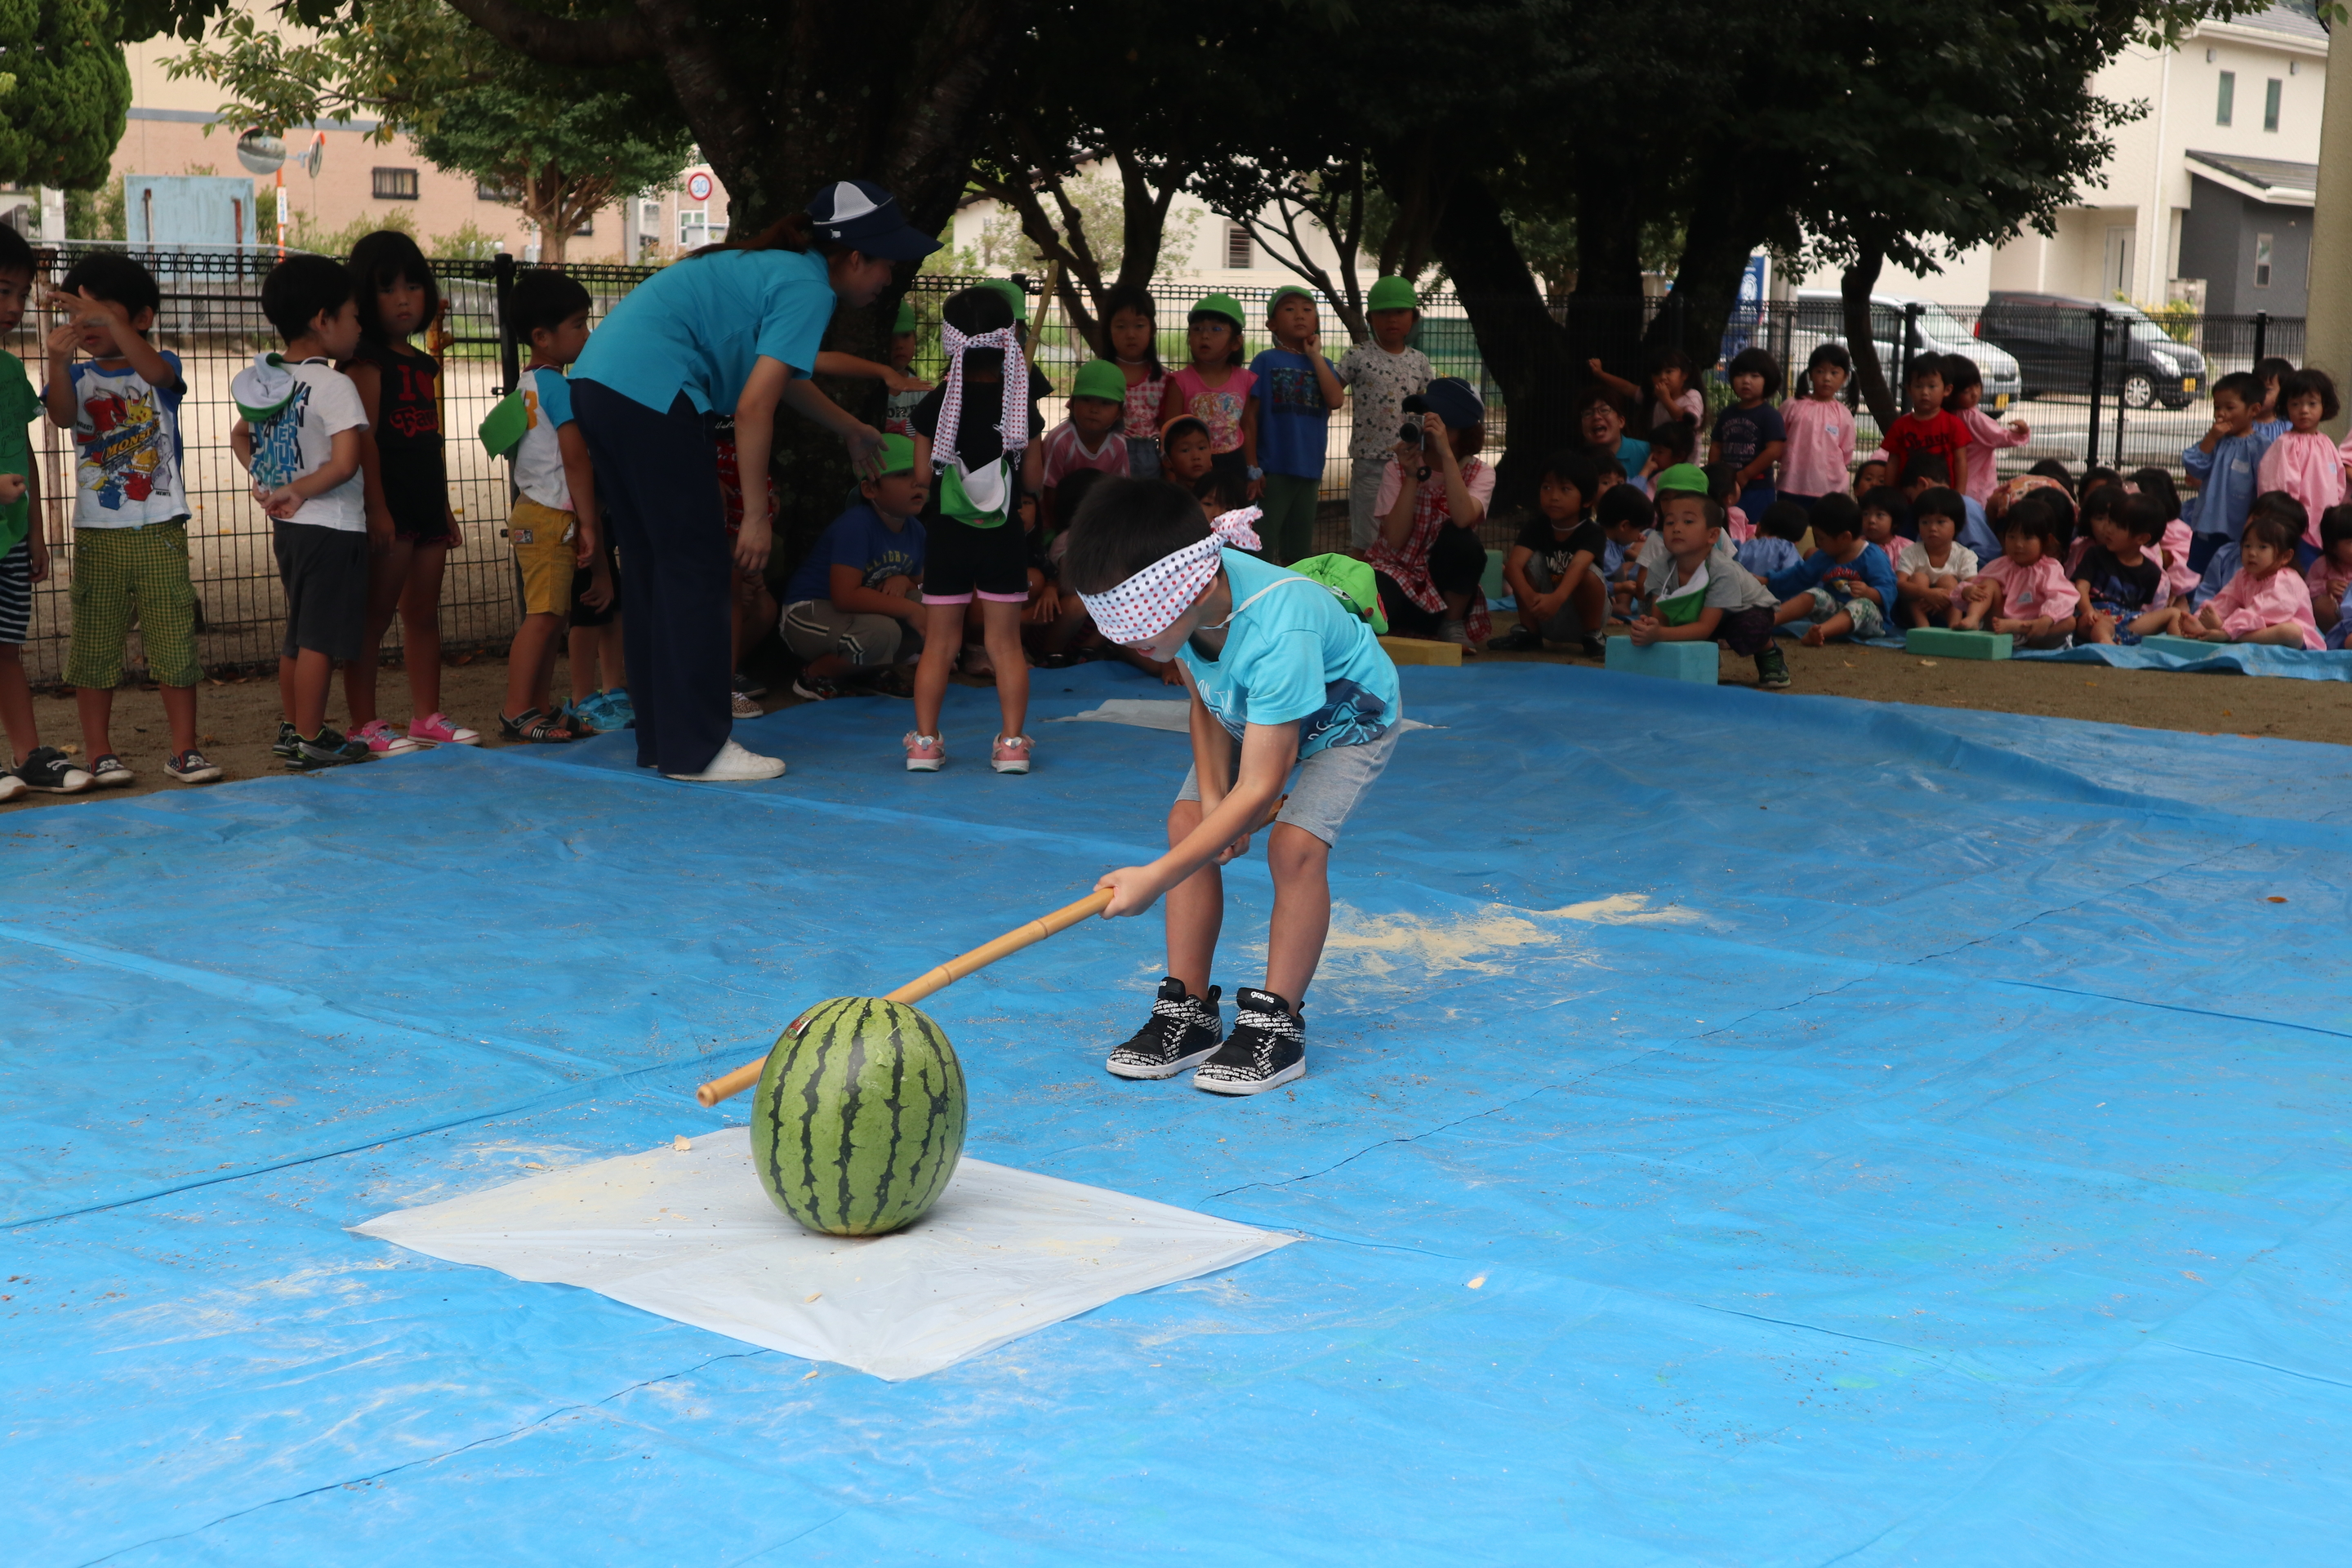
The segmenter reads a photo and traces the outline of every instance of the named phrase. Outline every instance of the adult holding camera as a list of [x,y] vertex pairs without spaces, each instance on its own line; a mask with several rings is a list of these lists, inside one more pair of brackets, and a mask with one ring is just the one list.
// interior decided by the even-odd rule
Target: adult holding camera
[[1488,636],[1488,617],[1480,586],[1487,558],[1477,531],[1492,496],[1496,474],[1478,455],[1484,440],[1484,405],[1469,384],[1458,377],[1442,377],[1402,405],[1412,421],[1404,426],[1383,471],[1375,506],[1380,533],[1365,557],[1375,570],[1391,628],[1395,635],[1455,642],[1475,654]]

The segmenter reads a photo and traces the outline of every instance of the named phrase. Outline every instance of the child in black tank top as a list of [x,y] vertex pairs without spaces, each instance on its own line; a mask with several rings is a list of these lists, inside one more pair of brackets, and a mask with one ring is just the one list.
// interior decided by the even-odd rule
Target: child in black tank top
[[[442,301],[431,268],[411,237],[387,229],[370,235],[354,247],[350,264],[362,331],[360,350],[342,368],[358,387],[369,424],[362,452],[368,512],[370,588],[362,658],[345,668],[352,736],[380,755],[445,743],[478,744],[478,731],[455,724],[440,710],[441,651],[438,612],[446,554],[462,545],[462,532],[448,502],[438,390],[440,365],[408,340],[437,318]],[[378,649],[395,613],[400,616],[413,713],[404,731],[377,713]]]

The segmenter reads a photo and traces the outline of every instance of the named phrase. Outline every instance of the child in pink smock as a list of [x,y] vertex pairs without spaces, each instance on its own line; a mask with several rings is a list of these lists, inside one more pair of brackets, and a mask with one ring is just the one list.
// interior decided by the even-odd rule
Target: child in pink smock
[[1857,429],[1853,413],[1838,396],[1851,374],[1851,358],[1843,344],[1826,343],[1815,347],[1806,367],[1803,395],[1788,400],[1780,410],[1787,440],[1781,460],[1780,496],[1796,500],[1809,508],[1823,495],[1845,491]]
[[2200,575],[2188,563],[2193,531],[2183,519],[2179,489],[2168,470],[2150,466],[2131,472],[2125,487],[2134,494],[2147,497],[2157,502],[2164,519],[2164,528],[2152,553],[2158,557],[2165,577],[2168,600],[2186,600],[2198,585]]
[[2171,635],[2216,641],[2270,644],[2321,651],[2326,645],[2316,626],[2306,580],[2294,569],[2295,536],[2291,527],[2274,516],[2251,517],[2240,543],[2242,566],[2227,585],[2198,612],[2176,605]]
[[2054,555],[2058,517],[2048,501],[2031,494],[2010,507],[2000,522],[2003,554],[1981,565],[1978,575],[1966,584],[1949,611],[1952,628],[2007,634],[2030,647],[2061,647],[2074,630],[2079,597],[2062,562]]
[[2282,489],[2304,505],[2311,523],[2299,546],[2303,565],[2316,558],[2322,547],[2317,529],[2324,511],[2346,500],[2345,454],[2318,427],[2337,416],[2339,402],[2331,379],[2323,372],[2306,367],[2281,377],[2278,398],[2290,425],[2263,455],[2258,470],[2257,493]]
[[2338,620],[2341,603],[2347,590],[2352,590],[2352,504],[2333,509],[2321,521],[2322,555],[2310,565],[2305,583],[2312,599],[2315,619],[2322,629],[2332,628]]
[[1984,504],[1998,484],[1997,454],[2000,450],[2024,445],[2031,437],[2030,426],[2022,420],[2011,420],[2005,426],[1978,408],[1984,392],[1979,366],[1965,354],[1955,353],[1943,355],[1946,385],[1945,409],[1961,421],[1973,438],[1967,454],[1964,496]]

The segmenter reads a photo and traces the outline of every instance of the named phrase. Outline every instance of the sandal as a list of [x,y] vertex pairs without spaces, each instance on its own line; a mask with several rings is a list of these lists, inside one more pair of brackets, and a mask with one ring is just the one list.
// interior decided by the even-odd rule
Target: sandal
[[508,741],[531,743],[564,743],[574,740],[573,732],[563,725],[560,718],[533,708],[516,717],[509,718],[502,713],[498,717],[501,732]]

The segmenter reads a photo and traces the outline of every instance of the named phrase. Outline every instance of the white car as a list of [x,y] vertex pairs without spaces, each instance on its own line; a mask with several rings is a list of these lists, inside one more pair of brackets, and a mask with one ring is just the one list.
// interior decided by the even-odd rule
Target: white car
[[[1915,296],[1874,292],[1871,298],[1873,334],[1881,364],[1891,387],[1900,374],[1902,357],[1897,347],[1911,305],[1920,307],[1911,353],[1959,353],[1976,363],[1984,383],[1981,408],[1990,415],[2004,412],[2021,392],[2020,366],[2010,353],[1976,337],[1969,327],[1943,304]],[[1816,345],[1826,341],[1845,344],[1843,297],[1834,289],[1805,289],[1798,291],[1788,359],[1792,384]]]

